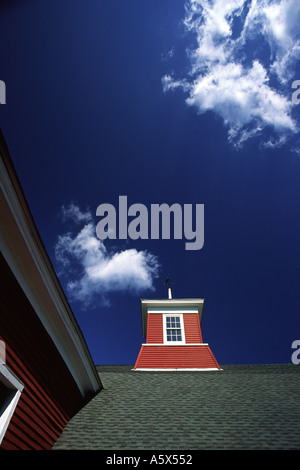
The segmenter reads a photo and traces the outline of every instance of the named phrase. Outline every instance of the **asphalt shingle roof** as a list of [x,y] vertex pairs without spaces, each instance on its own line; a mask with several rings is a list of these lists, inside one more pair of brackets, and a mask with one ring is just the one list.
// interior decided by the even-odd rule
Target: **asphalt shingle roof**
[[54,450],[188,450],[215,449],[300,449],[300,404],[299,400],[300,380],[300,366],[291,364],[284,365],[232,365],[222,366],[223,371],[211,372],[132,372],[132,366],[97,366],[104,389],[76,415],[71,420],[54,446]]

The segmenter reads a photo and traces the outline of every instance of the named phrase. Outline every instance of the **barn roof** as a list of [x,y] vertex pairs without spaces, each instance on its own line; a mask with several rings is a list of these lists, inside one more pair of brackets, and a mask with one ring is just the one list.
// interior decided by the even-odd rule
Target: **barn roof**
[[222,365],[223,373],[207,372],[132,372],[132,366],[97,366],[104,389],[70,421],[54,446],[53,450],[151,450],[250,449],[300,449],[300,409],[299,405],[300,367],[293,364],[274,365]]

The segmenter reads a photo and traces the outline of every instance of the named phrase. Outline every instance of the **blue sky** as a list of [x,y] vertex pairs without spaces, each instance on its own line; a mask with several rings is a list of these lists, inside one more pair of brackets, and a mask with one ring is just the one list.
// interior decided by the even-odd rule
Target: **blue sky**
[[[167,298],[165,279],[170,272],[173,282],[173,298],[204,297],[203,340],[209,343],[219,363],[279,363],[291,361],[291,343],[300,337],[300,243],[300,163],[299,104],[292,101],[292,83],[300,78],[300,6],[297,0],[208,1],[200,0],[53,0],[1,1],[0,14],[1,79],[6,83],[6,104],[1,106],[0,124],[37,226],[96,364],[134,364],[142,342],[139,298]],[[185,240],[99,240],[96,234],[96,208],[107,202],[117,207],[120,195],[127,195],[128,205],[139,203],[150,209],[151,204],[205,204],[204,247],[197,251],[185,251]]]

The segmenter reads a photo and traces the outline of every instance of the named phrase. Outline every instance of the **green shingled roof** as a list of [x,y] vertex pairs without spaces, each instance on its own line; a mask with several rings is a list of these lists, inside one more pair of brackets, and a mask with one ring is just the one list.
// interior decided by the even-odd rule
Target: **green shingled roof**
[[221,449],[300,449],[300,408],[299,401],[300,379],[300,366],[289,364],[285,365],[234,365],[222,366],[223,371],[211,372],[132,372],[132,366],[97,366],[104,389],[71,420],[54,446],[53,450],[176,450]]

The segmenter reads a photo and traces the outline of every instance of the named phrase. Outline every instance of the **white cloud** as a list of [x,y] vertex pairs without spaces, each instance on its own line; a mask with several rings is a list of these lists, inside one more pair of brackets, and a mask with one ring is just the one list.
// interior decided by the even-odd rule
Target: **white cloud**
[[[189,53],[190,65],[190,74],[182,79],[175,79],[168,74],[162,79],[164,91],[179,88],[188,93],[187,104],[195,107],[200,114],[211,110],[220,115],[228,129],[228,139],[238,147],[250,138],[261,133],[264,128],[272,129],[275,136],[272,142],[273,147],[285,141],[288,135],[295,134],[298,130],[292,115],[291,89],[284,86],[293,74],[295,62],[299,59],[300,45],[299,23],[300,15],[300,7],[299,0],[232,0],[224,2],[223,0],[190,0],[187,4],[184,22],[188,30],[194,34],[197,40],[197,46]],[[255,54],[255,46],[265,47],[265,61],[261,60]],[[270,79],[275,77],[277,81],[276,88],[270,84]],[[263,36],[265,43],[261,44]]]
[[89,222],[92,220],[92,216],[89,210],[87,210],[84,212],[80,210],[76,203],[73,202],[66,206],[64,204],[61,208],[60,214],[62,218],[63,221],[70,219],[74,222],[76,223]]
[[69,215],[76,216],[76,221],[89,222],[74,234],[69,232],[59,236],[55,248],[55,255],[61,269],[60,275],[67,276],[67,290],[71,300],[78,300],[85,306],[91,306],[93,301],[97,298],[104,304],[109,304],[109,294],[118,291],[125,291],[137,293],[149,290],[154,290],[153,282],[157,275],[159,267],[157,257],[146,251],[138,251],[134,249],[129,249],[117,252],[110,252],[101,240],[96,237],[95,225],[92,221],[92,216],[90,212],[81,212],[78,206],[73,204],[64,208],[64,213]]
[[281,82],[285,83],[290,80],[293,73],[293,67],[300,57],[300,32],[299,28],[300,14],[300,4],[298,0],[282,0],[278,1],[262,0],[252,0],[250,9],[245,24],[243,33],[244,39],[250,34],[254,35],[257,30],[261,31],[266,39],[269,45],[271,53],[271,72],[275,73]]

